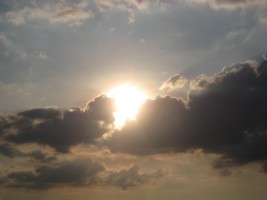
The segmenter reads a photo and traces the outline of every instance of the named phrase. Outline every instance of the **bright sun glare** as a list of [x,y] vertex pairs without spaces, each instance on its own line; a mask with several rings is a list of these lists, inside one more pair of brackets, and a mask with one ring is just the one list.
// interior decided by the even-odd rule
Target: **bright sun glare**
[[133,86],[129,85],[121,85],[113,89],[108,92],[107,96],[114,99],[116,106],[116,111],[114,112],[115,122],[115,124],[114,122],[116,128],[122,128],[126,121],[135,119],[140,107],[144,103],[147,98],[147,97],[144,92]]

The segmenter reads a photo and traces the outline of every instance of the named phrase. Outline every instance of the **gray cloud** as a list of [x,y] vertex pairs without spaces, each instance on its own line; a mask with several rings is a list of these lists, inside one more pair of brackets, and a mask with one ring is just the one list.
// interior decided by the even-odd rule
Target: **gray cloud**
[[63,24],[67,24],[71,26],[75,25],[79,25],[83,23],[87,20],[94,17],[95,14],[99,14],[99,12],[107,11],[111,10],[128,13],[130,22],[133,22],[135,18],[135,14],[137,10],[144,10],[153,5],[160,8],[162,8],[167,4],[160,1],[152,0],[154,1],[146,0],[118,0],[120,1],[112,0],[97,0],[93,1],[89,0],[81,0],[73,1],[69,0],[53,1],[48,1],[44,2],[40,0],[31,2],[23,1],[16,1],[13,3],[3,3],[3,6],[7,8],[3,15],[3,19],[13,24],[18,26],[24,24],[29,21],[33,21],[37,19],[46,20],[50,23],[53,24],[59,23]]
[[111,172],[108,176],[106,182],[106,183],[117,186],[125,190],[126,189],[130,187],[139,186],[137,185],[142,185],[152,180],[155,180],[163,176],[163,172],[160,169],[153,172],[148,173],[142,172],[141,171],[140,167],[136,165],[134,165],[129,168],[125,170],[122,170],[118,172]]
[[22,116],[31,119],[42,119],[59,118],[61,114],[59,110],[55,108],[38,108],[34,109],[28,110],[18,113],[18,116]]
[[20,157],[24,155],[23,152],[22,152],[19,150],[13,147],[8,144],[1,144],[0,147],[0,154],[1,154],[7,157],[12,158],[16,157]]
[[104,167],[100,164],[92,161],[88,159],[74,159],[76,160],[66,161],[59,164],[55,164],[52,166],[44,166],[38,167],[33,171],[27,171],[13,172],[8,174],[5,178],[6,182],[4,185],[7,187],[21,188],[40,189],[46,189],[51,187],[72,186],[83,186],[87,185],[96,184],[96,175],[100,172],[104,170]]
[[120,1],[114,0],[96,0],[94,1],[96,5],[96,6],[100,12],[111,11],[120,12],[128,14],[128,20],[130,23],[134,22],[137,14],[140,10],[143,11],[150,10],[150,8],[153,8],[157,10],[163,10],[167,7],[168,3],[164,1],[152,0],[118,0]]
[[50,1],[44,2],[40,1],[28,2],[21,1],[23,2],[16,2],[13,4],[9,3],[7,7],[11,8],[4,13],[4,19],[7,21],[16,25],[21,25],[28,21],[36,19],[45,19],[52,23],[62,23],[72,25],[79,25],[85,20],[92,17],[93,15],[88,6],[88,2],[84,1],[74,1],[76,2],[65,0],[60,1]]
[[186,1],[191,2],[203,4],[207,4],[214,8],[219,9],[223,8],[224,9],[229,9],[244,8],[252,6],[264,6],[265,2],[264,0],[188,0]]
[[56,157],[54,156],[49,155],[39,150],[36,150],[28,152],[24,152],[11,145],[7,143],[0,145],[0,154],[1,154],[9,158],[19,158],[17,157],[24,158],[30,158],[39,161],[44,162],[48,162],[52,161],[56,159]]
[[[82,143],[87,143],[92,144],[94,140],[102,136],[107,130],[106,125],[112,123],[114,119],[113,115],[114,107],[113,101],[105,96],[101,96],[88,103],[85,109],[83,110],[79,108],[72,108],[61,113],[60,111],[54,108],[42,109],[34,109],[21,112],[2,121],[1,131],[7,141],[20,144],[29,143],[36,143],[44,145],[48,145],[60,152],[67,152],[71,146]],[[9,128],[15,130],[15,132],[9,132]]]
[[146,154],[168,152],[182,152],[194,149],[201,149],[207,153],[216,153],[221,155],[220,164],[214,165],[215,168],[242,165],[251,162],[261,162],[267,160],[267,129],[266,125],[267,121],[267,62],[264,61],[258,64],[251,61],[223,68],[221,72],[209,76],[203,75],[190,82],[194,85],[188,93],[188,98],[186,103],[180,99],[165,97],[159,97],[154,100],[148,100],[142,107],[135,121],[130,122],[120,131],[115,132],[113,137],[106,143],[112,150],[136,154]]
[[165,175],[165,172],[161,169],[154,170],[150,171],[146,171],[136,165],[131,165],[131,166],[119,171],[115,170],[107,170],[102,164],[95,162],[90,159],[86,158],[79,158],[76,159],[58,162],[53,162],[49,164],[43,164],[35,167],[31,170],[17,170],[9,173],[1,177],[1,182],[0,184],[6,187],[16,188],[39,189],[45,189],[70,186],[79,187],[101,184],[115,186],[125,190],[131,187],[134,187],[150,183],[153,183]]

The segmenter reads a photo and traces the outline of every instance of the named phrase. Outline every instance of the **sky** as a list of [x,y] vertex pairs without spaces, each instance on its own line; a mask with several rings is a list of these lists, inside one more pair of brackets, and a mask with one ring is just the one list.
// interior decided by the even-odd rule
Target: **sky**
[[[267,75],[267,5],[265,0],[56,0],[0,0],[0,185],[0,200],[22,200],[26,199],[55,200],[91,199],[98,200],[138,199],[213,200],[265,200],[267,196]],[[108,95],[112,89],[124,84],[132,85],[147,95],[134,119],[126,122],[119,128],[115,126],[116,99]],[[132,96],[128,92],[122,92],[122,96]]]

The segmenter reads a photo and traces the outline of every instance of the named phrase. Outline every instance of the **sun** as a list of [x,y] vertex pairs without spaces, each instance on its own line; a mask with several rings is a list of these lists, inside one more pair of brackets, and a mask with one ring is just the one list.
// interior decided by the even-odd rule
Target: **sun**
[[131,85],[125,84],[126,85],[121,85],[111,90],[107,93],[107,96],[115,100],[116,111],[113,113],[115,118],[115,122],[114,123],[115,127],[119,129],[123,127],[128,120],[135,120],[140,107],[144,103],[147,98],[147,95],[142,91],[136,87]]

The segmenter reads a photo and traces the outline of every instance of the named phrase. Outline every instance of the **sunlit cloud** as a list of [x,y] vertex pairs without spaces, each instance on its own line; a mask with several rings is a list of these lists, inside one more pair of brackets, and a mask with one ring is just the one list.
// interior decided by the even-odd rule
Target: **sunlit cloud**
[[179,74],[176,74],[174,75],[162,83],[162,84],[159,88],[159,90],[173,90],[177,89],[182,88],[184,87],[187,81],[184,77]]

